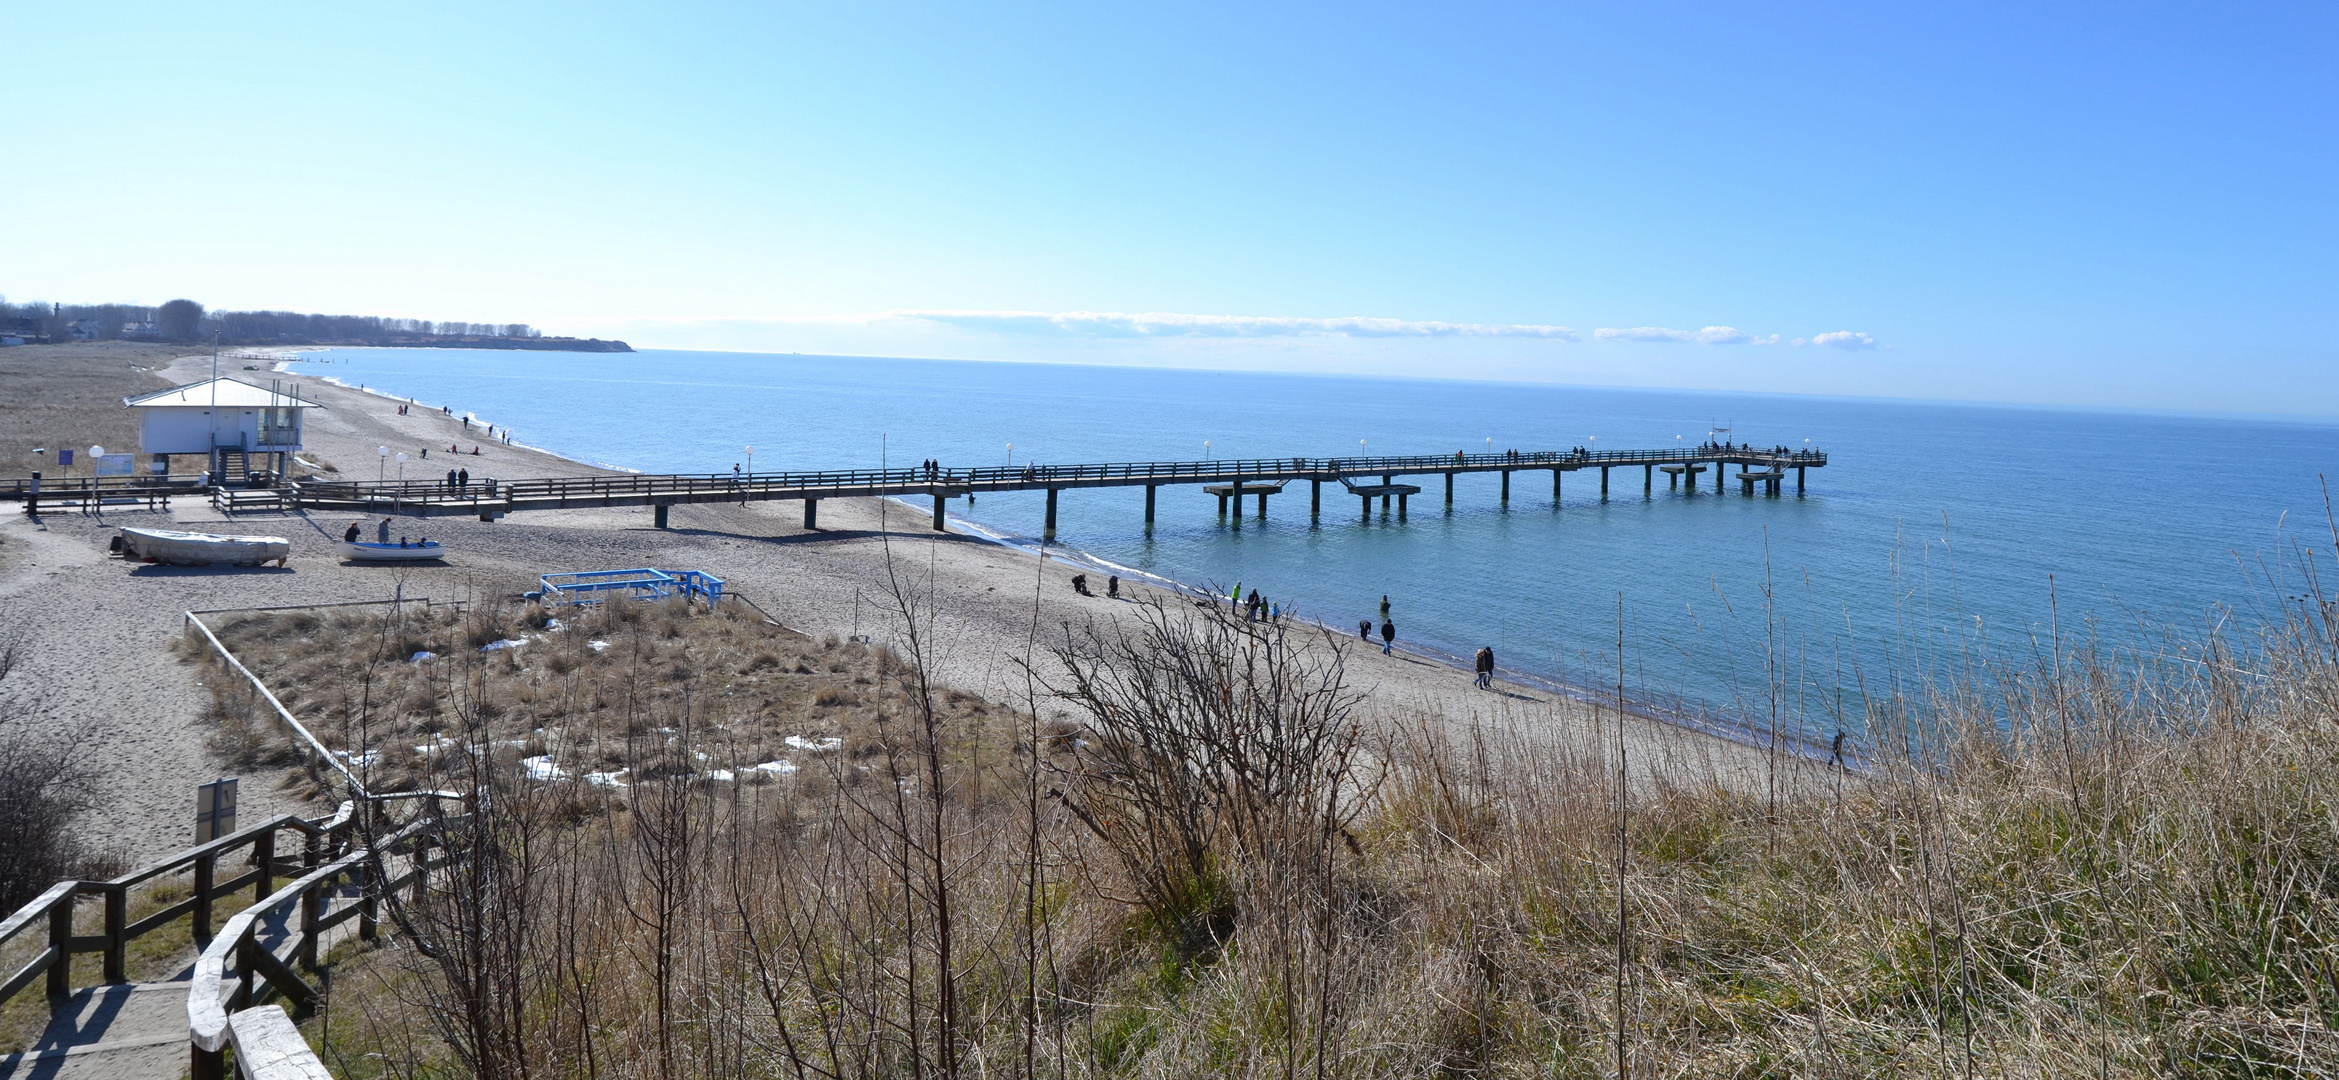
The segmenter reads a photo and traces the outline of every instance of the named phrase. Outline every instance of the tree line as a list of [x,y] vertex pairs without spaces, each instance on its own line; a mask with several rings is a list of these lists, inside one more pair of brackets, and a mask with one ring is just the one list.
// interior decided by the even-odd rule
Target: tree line
[[[574,348],[579,339],[547,337],[526,323],[483,323],[301,313],[285,311],[209,311],[193,300],[178,299],[154,306],[119,304],[10,303],[0,296],[0,332],[48,343],[125,340],[192,343],[216,340],[226,345],[468,345],[478,347],[533,348],[555,343]],[[622,343],[585,339],[592,344],[628,351]]]

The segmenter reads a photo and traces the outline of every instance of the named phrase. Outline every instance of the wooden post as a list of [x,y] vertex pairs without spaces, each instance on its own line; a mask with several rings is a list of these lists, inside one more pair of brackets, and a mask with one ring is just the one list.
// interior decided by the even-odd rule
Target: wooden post
[[1555,467],[1552,471],[1553,481],[1553,500],[1556,507],[1562,502],[1562,470]]
[[214,881],[216,855],[207,853],[196,858],[193,868],[193,887],[192,927],[193,939],[198,948],[209,945],[212,935],[212,892]]
[[1256,495],[1257,515],[1262,521],[1267,515],[1267,501],[1269,492],[1261,491]]
[[946,496],[938,490],[933,495],[932,529],[939,532],[946,531],[945,508]]
[[252,860],[257,869],[254,897],[253,903],[257,903],[273,892],[273,868],[275,841],[277,830],[272,829],[254,838]]
[[1798,465],[1797,474],[1797,492],[1799,496],[1805,493],[1805,467]]
[[803,529],[812,530],[817,528],[817,513],[819,499],[807,497],[804,501]]
[[105,935],[107,943],[104,955],[104,979],[110,983],[126,982],[126,941],[125,937],[127,888],[115,887],[105,892],[104,903]]
[[359,936],[362,941],[372,942],[378,937],[378,907],[379,899],[371,873],[370,864],[361,862],[355,869],[353,880],[360,888],[359,915]]
[[224,1080],[224,1051],[206,1051],[191,1045],[191,1052],[189,1074],[190,1080]]
[[1397,496],[1397,511],[1399,520],[1405,520],[1407,516],[1407,506],[1408,494],[1404,492],[1400,491]]
[[1393,474],[1382,474],[1384,492],[1382,496],[1382,509],[1384,516],[1389,512],[1391,504],[1391,497],[1386,491],[1387,487],[1393,483]]
[[1223,494],[1218,494],[1218,514],[1221,519],[1225,518],[1227,514],[1228,504],[1228,497]]
[[1310,519],[1315,520],[1320,518],[1321,508],[1321,480],[1310,480],[1311,488],[1311,504]]
[[1053,486],[1046,488],[1045,535],[1052,538],[1057,528],[1058,489]]
[[1155,522],[1158,485],[1145,485],[1145,499],[1144,522],[1149,526]]
[[68,893],[50,910],[49,945],[55,954],[47,971],[47,995],[55,1000],[70,996],[72,919],[74,910],[74,896]]
[[1654,464],[1644,465],[1644,497],[1653,494],[1653,482]]
[[654,505],[654,527],[661,530],[669,529],[669,516],[670,504],[660,503]]
[[1243,517],[1242,498],[1243,493],[1241,480],[1237,478],[1231,482],[1230,493],[1233,526],[1238,530]]
[[1506,469],[1501,471],[1500,503],[1507,505],[1510,497],[1510,484],[1511,472]]
[[294,961],[302,967],[314,968],[324,896],[322,883],[311,887],[298,897],[298,926],[299,940]]
[[1454,501],[1454,474],[1451,470],[1444,472],[1444,504],[1449,510],[1452,506]]
[[1370,495],[1361,495],[1362,509],[1362,520],[1368,523],[1371,521],[1372,509],[1372,499]]

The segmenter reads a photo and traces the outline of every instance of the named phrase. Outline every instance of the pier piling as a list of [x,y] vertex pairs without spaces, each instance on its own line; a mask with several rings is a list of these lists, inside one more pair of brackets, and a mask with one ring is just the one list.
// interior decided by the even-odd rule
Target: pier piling
[[1058,502],[1059,489],[1052,486],[1046,489],[1046,507],[1045,512],[1044,535],[1049,538],[1053,538],[1057,530]]
[[945,507],[946,497],[942,492],[936,491],[932,497],[932,517],[931,526],[933,530],[939,532],[946,531]]
[[1407,502],[1408,496],[1405,492],[1400,492],[1397,497],[1397,514],[1400,521],[1405,520],[1407,516]]
[[1311,480],[1311,502],[1310,517],[1311,521],[1319,519],[1321,514],[1321,496],[1322,482],[1318,480]]
[[656,529],[664,530],[669,528],[669,514],[671,504],[665,503],[654,504],[654,525]]
[[1501,481],[1500,496],[1500,503],[1506,506],[1510,498],[1511,470],[1505,469],[1500,472]]
[[1602,501],[1606,501],[1609,495],[1609,477],[1610,469],[1606,465],[1601,468],[1601,487],[1600,496]]
[[1454,474],[1451,470],[1444,473],[1444,505],[1449,511],[1453,505],[1454,497]]
[[1653,492],[1653,483],[1654,465],[1644,465],[1644,497],[1650,496]]
[[820,501],[816,498],[804,498],[803,528],[807,530],[813,530],[817,528],[817,508]]
[[1155,522],[1158,485],[1145,485],[1145,500],[1144,523],[1149,526]]

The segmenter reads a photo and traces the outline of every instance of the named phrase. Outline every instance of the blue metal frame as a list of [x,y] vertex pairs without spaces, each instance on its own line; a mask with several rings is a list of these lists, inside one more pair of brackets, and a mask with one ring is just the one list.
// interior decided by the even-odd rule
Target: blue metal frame
[[544,599],[580,604],[597,603],[606,593],[623,592],[642,600],[664,599],[677,593],[704,601],[711,609],[719,603],[724,585],[723,580],[701,571],[665,571],[653,568],[542,574],[539,578]]

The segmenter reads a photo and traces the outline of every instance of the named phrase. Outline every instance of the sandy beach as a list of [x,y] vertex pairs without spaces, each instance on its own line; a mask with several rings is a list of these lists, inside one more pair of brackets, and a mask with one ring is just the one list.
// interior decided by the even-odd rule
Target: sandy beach
[[[42,727],[83,726],[103,784],[91,823],[104,844],[138,860],[184,847],[191,828],[193,786],[219,773],[204,745],[204,693],[192,670],[163,649],[187,610],[379,600],[394,593],[448,600],[527,589],[542,572],[647,567],[707,570],[790,627],[812,634],[899,634],[898,593],[925,624],[926,661],[941,682],[1012,704],[1027,700],[1024,661],[1045,668],[1044,644],[1089,621],[1128,618],[1141,599],[1175,598],[1135,585],[1124,600],[1079,596],[1069,587],[1074,568],[970,536],[932,532],[921,514],[874,499],[824,501],[819,530],[804,530],[799,503],[676,506],[667,530],[654,529],[649,508],[527,513],[490,524],[464,518],[398,519],[393,531],[439,539],[451,553],[443,565],[396,568],[345,564],[330,545],[353,519],[350,515],[246,514],[226,522],[200,499],[178,499],[169,512],[52,513],[37,522],[13,511],[0,524],[0,623],[23,634],[32,654],[0,695]],[[408,477],[466,467],[474,479],[584,475],[596,470],[551,454],[492,442],[454,417],[418,407],[405,417],[383,396],[300,377],[303,393],[327,406],[308,419],[304,458],[370,480],[380,445],[409,452]],[[1348,674],[1375,717],[1432,716],[1460,730],[1474,720],[1499,721],[1562,738],[1584,737],[1596,722],[1589,708],[1542,689],[1500,683],[1495,693],[1476,690],[1465,672],[1419,657],[1349,647]],[[127,524],[289,536],[295,551],[286,569],[218,570],[141,566],[107,557],[108,537]],[[1625,725],[1636,767],[1684,784],[1750,788],[1762,782],[1762,753],[1708,736],[1636,718]],[[185,357],[167,366],[94,348],[51,363],[84,367],[32,390],[74,395],[83,404],[48,423],[100,423],[124,394],[208,377],[209,357]],[[264,785],[246,785],[243,813],[250,817],[292,808]],[[27,348],[5,358],[20,365],[41,353]],[[230,373],[265,384],[272,374],[240,371]]]

